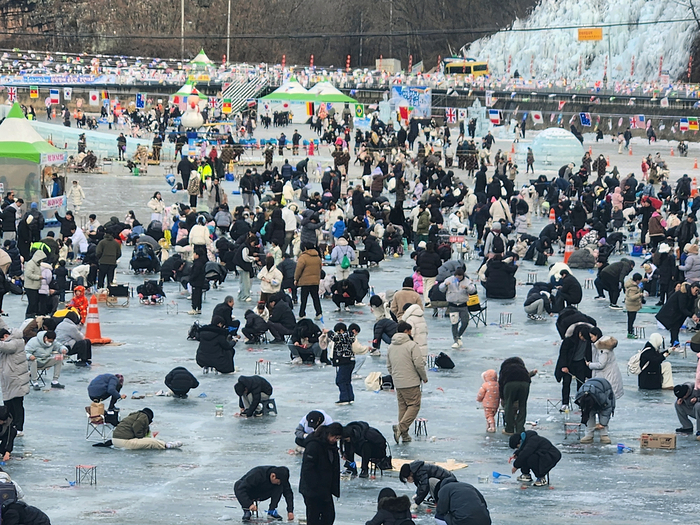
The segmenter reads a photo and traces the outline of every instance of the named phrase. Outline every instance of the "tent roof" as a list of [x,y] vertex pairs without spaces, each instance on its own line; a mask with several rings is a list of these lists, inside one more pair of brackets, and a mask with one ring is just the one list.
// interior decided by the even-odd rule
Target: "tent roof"
[[42,155],[53,155],[53,162],[62,162],[65,158],[64,152],[46,142],[32,126],[30,122],[25,118],[22,110],[18,103],[15,103],[5,119],[0,126],[0,158],[14,158],[27,160],[38,163],[47,160]]
[[191,63],[189,64],[202,65],[209,65],[213,63],[206,54],[204,50],[202,49],[201,49],[197,56],[189,62]]
[[203,94],[198,91],[193,83],[188,82],[184,85],[175,93],[171,97],[171,98],[175,96],[186,97],[190,95],[196,94],[199,98],[203,100],[207,100],[209,98]]
[[295,94],[307,94],[308,92],[302,85],[297,82],[292,81],[284,84],[269,95]]
[[310,93],[328,95],[332,94],[335,95],[342,95],[344,94],[329,82],[319,82],[307,91]]
[[[356,103],[356,100],[344,94],[338,90],[329,83],[321,83],[317,84],[309,91],[305,90],[301,85],[296,82],[290,82],[282,86],[273,92],[265,96],[261,100],[307,101],[311,102],[350,103]],[[321,84],[328,84],[325,86],[321,86],[317,88]]]

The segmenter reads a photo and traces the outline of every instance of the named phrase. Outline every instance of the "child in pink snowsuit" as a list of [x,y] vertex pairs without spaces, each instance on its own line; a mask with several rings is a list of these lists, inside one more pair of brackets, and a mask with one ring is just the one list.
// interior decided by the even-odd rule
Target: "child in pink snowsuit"
[[476,400],[482,403],[487,424],[487,432],[492,433],[496,432],[496,425],[495,418],[499,405],[500,400],[499,391],[499,386],[497,378],[497,374],[495,370],[491,369],[482,373],[482,378],[484,382],[479,391]]

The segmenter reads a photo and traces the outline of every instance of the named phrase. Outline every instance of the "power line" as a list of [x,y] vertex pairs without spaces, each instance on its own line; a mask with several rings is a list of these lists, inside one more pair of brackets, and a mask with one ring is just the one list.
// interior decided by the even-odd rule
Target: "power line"
[[[262,40],[297,40],[320,39],[355,38],[377,38],[381,37],[396,38],[411,36],[424,36],[468,34],[487,35],[503,32],[517,33],[526,32],[545,32],[593,28],[608,28],[696,22],[694,17],[668,20],[625,22],[620,22],[603,24],[575,25],[551,27],[529,27],[509,28],[495,27],[473,28],[445,28],[421,29],[387,32],[293,33],[247,33],[227,35],[223,34],[203,34],[185,35],[184,40]],[[173,35],[104,34],[96,33],[46,33],[16,32],[4,30],[0,32],[0,36],[43,38],[84,39],[96,38],[110,40],[135,39],[162,40],[180,40],[184,37]]]

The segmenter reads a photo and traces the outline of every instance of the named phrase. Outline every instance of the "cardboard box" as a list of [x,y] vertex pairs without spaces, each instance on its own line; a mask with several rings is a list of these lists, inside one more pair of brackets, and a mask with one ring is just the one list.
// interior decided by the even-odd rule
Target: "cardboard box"
[[645,433],[641,435],[640,442],[641,448],[658,449],[676,449],[676,434],[661,434]]

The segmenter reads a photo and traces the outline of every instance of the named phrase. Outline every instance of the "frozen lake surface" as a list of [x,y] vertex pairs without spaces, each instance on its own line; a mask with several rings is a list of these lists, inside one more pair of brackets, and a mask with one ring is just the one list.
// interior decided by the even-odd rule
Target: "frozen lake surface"
[[[247,347],[239,342],[235,360],[238,371],[233,376],[203,375],[194,360],[197,343],[185,340],[192,318],[184,313],[191,307],[175,283],[166,284],[167,301],[178,304],[179,315],[167,315],[165,306],[142,306],[134,299],[128,309],[99,308],[103,335],[123,344],[119,346],[95,347],[91,370],[66,366],[61,378],[66,390],[33,392],[25,399],[27,418],[24,437],[17,439],[15,453],[6,468],[27,493],[26,501],[46,511],[56,525],[83,523],[176,525],[240,519],[242,513],[233,495],[233,483],[253,466],[264,464],[287,465],[291,470],[298,517],[304,517],[302,498],[296,493],[301,457],[287,453],[294,448],[293,431],[303,414],[320,407],[341,423],[364,419],[389,437],[394,458],[442,461],[453,459],[469,466],[456,472],[458,479],[476,485],[487,500],[494,524],[557,523],[577,521],[596,524],[658,523],[687,522],[700,511],[700,505],[691,493],[699,443],[692,437],[678,437],[677,451],[638,450],[641,432],[672,432],[678,425],[671,391],[638,392],[635,378],[624,371],[626,361],[644,342],[625,340],[625,312],[608,310],[607,302],[593,300],[594,290],[586,290],[581,310],[597,319],[604,334],[618,338],[617,359],[623,370],[625,393],[610,424],[611,446],[583,446],[564,434],[564,414],[546,412],[547,400],[560,398],[560,385],[552,378],[559,342],[553,319],[539,324],[527,320],[522,308],[528,286],[519,284],[515,301],[488,300],[488,327],[467,328],[463,350],[452,350],[449,319],[427,316],[431,354],[446,351],[457,364],[453,371],[429,372],[429,382],[424,388],[421,416],[427,418],[428,438],[416,439],[410,445],[394,445],[390,435],[397,411],[394,393],[365,391],[363,380],[354,381],[356,400],[353,406],[335,407],[338,394],[333,367],[291,366],[285,346]],[[496,471],[509,474],[507,436],[485,433],[485,419],[475,399],[484,369],[499,369],[502,359],[518,355],[539,372],[531,386],[527,420],[562,450],[563,458],[551,474],[551,487],[522,489],[515,480],[477,485],[478,476]],[[183,440],[182,450],[130,451],[94,448],[85,439],[88,381],[104,372],[124,374],[126,399],[119,403],[123,415],[148,406],[156,413],[152,427],[166,440]],[[154,191],[162,191],[168,205],[175,201],[159,170],[140,178],[131,177],[126,170],[116,166],[110,175],[78,175],[87,197],[81,213],[96,212],[102,222],[131,208],[142,222],[148,223],[146,203]],[[341,481],[341,497],[337,502],[337,524],[360,524],[373,517],[378,491],[385,485],[410,496],[413,487],[401,484],[395,474],[386,473],[382,479]],[[239,410],[233,387],[239,374],[252,375],[258,358],[272,361],[271,381],[280,415],[244,420],[233,416]],[[164,375],[175,366],[185,366],[197,376],[201,386],[186,400],[152,396],[164,387]],[[376,291],[400,287],[402,279],[412,273],[411,259],[388,259],[370,273]],[[359,323],[365,345],[372,337],[373,316],[366,306],[349,313],[334,314],[331,301],[323,301],[325,328],[331,328],[339,320]],[[639,169],[640,156],[660,151],[668,158],[668,147],[634,144],[635,156],[618,156],[608,141],[593,152],[609,154],[622,173]],[[222,289],[208,291],[200,321],[208,322],[213,306],[238,289],[231,274]],[[672,356],[675,383],[694,380],[696,357],[690,352],[686,360],[679,353]],[[68,486],[78,464],[97,465],[98,486]],[[10,326],[20,325],[26,304],[16,296],[6,296],[5,305]],[[127,272],[131,249],[126,247],[119,266],[117,281],[135,286],[144,280]],[[670,158],[674,182],[685,171],[693,176],[694,143],[688,159]],[[368,358],[361,372],[385,371],[385,344],[380,357]],[[524,284],[529,270],[545,280],[547,271],[524,262],[516,276]],[[637,324],[645,327],[647,337],[657,329],[652,314],[639,314]],[[512,312],[512,326],[498,327],[499,313]],[[434,522],[423,506],[416,523]],[[547,222],[539,218],[529,232],[536,235]],[[633,448],[633,453],[617,454],[617,442]],[[573,271],[580,281],[595,275],[587,270]],[[215,417],[215,404],[224,403],[224,418]],[[246,306],[235,304],[235,315],[241,320]],[[468,274],[474,276],[479,262],[469,261]],[[511,142],[499,141],[496,146],[509,151]],[[129,399],[134,391],[147,396],[142,400]],[[518,185],[527,179],[521,172]],[[290,137],[294,127],[284,130]]]

